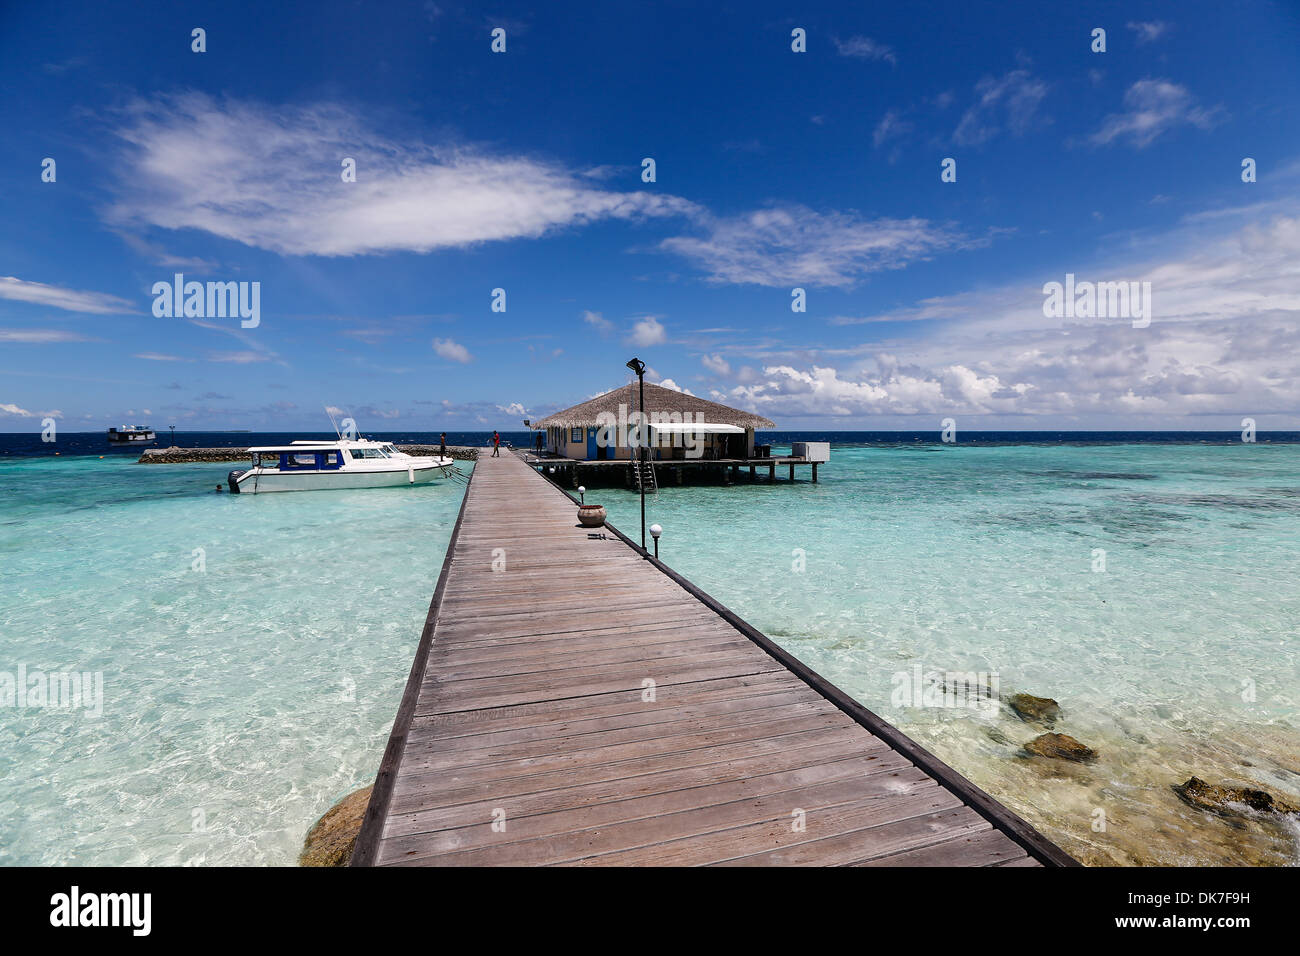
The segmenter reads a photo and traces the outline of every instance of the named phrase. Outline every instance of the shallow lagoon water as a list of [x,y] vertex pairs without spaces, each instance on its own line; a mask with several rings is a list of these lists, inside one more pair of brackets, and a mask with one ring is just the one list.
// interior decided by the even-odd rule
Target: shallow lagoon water
[[[649,501],[647,521],[662,524],[661,554],[666,561],[856,698],[910,734],[1087,863],[1291,863],[1297,859],[1296,831],[1268,820],[1226,821],[1183,806],[1169,787],[1191,776],[1261,786],[1300,802],[1300,594],[1296,586],[1300,540],[1300,445],[928,445],[835,446],[818,484],[757,481],[728,487],[662,487]],[[927,678],[953,672],[990,675],[1003,696],[1021,691],[1057,699],[1065,714],[1055,727],[1100,751],[1096,763],[1084,766],[1021,756],[1021,745],[1042,732],[1003,708],[915,707],[898,692],[918,667]],[[586,499],[606,505],[614,525],[639,534],[638,497],[624,490],[592,489]]]
[[97,718],[84,710],[0,707],[0,864],[292,864],[310,825],[337,799],[374,779],[462,497],[463,485],[445,481],[409,488],[266,495],[215,494],[232,465],[136,465],[133,459],[115,456],[0,460],[0,670],[103,672],[103,714]]
[[[1300,445],[836,445],[819,483],[673,488],[649,499],[665,559],[851,694],[913,736],[1088,863],[1290,863],[1296,860],[1296,833],[1259,819],[1234,824],[1185,808],[1169,787],[1192,776],[1259,785],[1300,800],[1300,650],[1297,639],[1296,549],[1300,541]],[[102,671],[104,716],[39,708],[0,708],[0,864],[288,864],[295,860],[307,827],[336,800],[373,780],[461,499],[462,486],[255,496],[214,495],[229,465],[139,466],[128,458],[40,458],[0,461],[0,669]],[[897,679],[918,667],[927,674],[955,671],[995,674],[1002,695],[1023,691],[1058,699],[1065,713],[1057,727],[1099,750],[1098,762],[1083,767],[1024,758],[1019,746],[1040,732],[1007,712],[898,705]],[[638,529],[638,499],[622,490],[591,490],[623,530]],[[1096,548],[1106,551],[1106,571],[1093,571]]]

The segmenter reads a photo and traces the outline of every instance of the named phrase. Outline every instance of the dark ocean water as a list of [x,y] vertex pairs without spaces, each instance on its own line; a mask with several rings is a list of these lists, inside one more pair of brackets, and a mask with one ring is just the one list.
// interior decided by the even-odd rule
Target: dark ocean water
[[[1241,442],[1240,431],[957,431],[957,444],[990,446],[1007,445],[1235,444]],[[103,432],[64,432],[52,443],[42,442],[39,433],[0,433],[0,456],[95,455],[121,454],[138,456],[143,448],[166,448],[171,442],[170,434],[162,429],[156,441],[122,446],[109,444]],[[756,433],[759,443],[783,446],[793,441],[827,441],[838,447],[897,446],[941,443],[939,431],[851,431],[775,430]],[[174,438],[179,447],[237,447],[280,444],[300,439],[330,440],[334,435],[328,432],[233,432],[179,431]],[[424,431],[383,431],[364,434],[368,437],[406,444],[437,444],[440,433]],[[487,445],[492,431],[447,431],[448,445]],[[1258,443],[1299,443],[1300,431],[1257,432]],[[535,440],[532,433],[521,431],[501,432],[503,441],[516,447],[529,447]]]

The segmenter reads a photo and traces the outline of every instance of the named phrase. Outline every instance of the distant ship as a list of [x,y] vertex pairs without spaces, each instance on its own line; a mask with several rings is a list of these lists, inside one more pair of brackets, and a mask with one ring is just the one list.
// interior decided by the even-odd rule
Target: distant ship
[[141,425],[128,426],[124,425],[117,427],[109,427],[106,440],[111,443],[135,443],[153,441],[156,437],[155,433],[150,427]]

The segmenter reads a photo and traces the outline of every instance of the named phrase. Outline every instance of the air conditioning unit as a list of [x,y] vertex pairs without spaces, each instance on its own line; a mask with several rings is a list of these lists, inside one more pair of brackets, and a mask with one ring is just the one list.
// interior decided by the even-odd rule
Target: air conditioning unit
[[830,449],[830,442],[792,442],[792,457],[803,458],[809,462],[825,463],[829,461]]

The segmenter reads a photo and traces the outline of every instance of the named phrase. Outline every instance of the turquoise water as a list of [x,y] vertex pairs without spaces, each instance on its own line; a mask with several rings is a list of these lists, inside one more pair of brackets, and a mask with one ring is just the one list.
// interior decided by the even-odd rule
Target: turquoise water
[[[1192,776],[1261,786],[1300,801],[1300,651],[1297,640],[1296,548],[1300,538],[1300,445],[929,446],[835,446],[820,483],[673,488],[650,499],[650,519],[664,525],[663,558],[1090,863],[1288,863],[1297,860],[1295,833],[1260,819],[1238,827],[1185,808],[1169,787]],[[0,670],[102,672],[104,710],[0,707],[0,864],[291,864],[311,823],[339,797],[373,780],[461,498],[461,486],[255,496],[214,495],[230,465],[153,466],[86,457],[0,461]],[[1056,728],[1099,750],[1097,763],[1081,767],[1024,758],[1019,747],[1040,731],[1002,710],[920,707],[894,699],[898,675],[955,672],[995,675],[1001,693],[1027,692],[1059,700],[1065,714]],[[622,490],[590,491],[625,531],[639,528],[638,499]],[[1096,549],[1105,550],[1105,571],[1093,571]]]
[[[1300,597],[1296,585],[1300,539],[1300,445],[928,446],[835,447],[818,483],[742,483],[732,487],[665,487],[649,500],[648,521],[663,525],[663,559],[872,709],[899,726],[1089,863],[1287,863],[1297,858],[1294,832],[1260,819],[1243,828],[1189,810],[1169,788],[1193,775],[1261,786],[1300,802]],[[1004,709],[914,707],[893,695],[900,675],[919,667],[925,676],[957,672],[994,675],[1002,695],[1022,691],[1059,700],[1065,718],[1055,727],[1101,752],[1091,767],[1026,759],[1019,747],[1039,732]],[[639,534],[638,499],[622,489],[587,492],[625,532]],[[1104,550],[1105,571],[1094,571],[1094,549]]]
[[336,799],[373,781],[455,520],[464,487],[450,481],[408,488],[250,496],[213,493],[232,465],[138,465],[129,460],[85,458],[0,460],[0,672],[103,672],[102,716],[90,708],[0,707],[0,864],[291,864],[309,827]]

